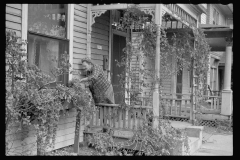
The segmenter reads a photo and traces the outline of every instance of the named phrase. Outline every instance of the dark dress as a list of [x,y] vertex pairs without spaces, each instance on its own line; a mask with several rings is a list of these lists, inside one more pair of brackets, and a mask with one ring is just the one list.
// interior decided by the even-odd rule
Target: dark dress
[[109,82],[102,69],[100,66],[93,64],[92,70],[91,71],[87,73],[87,77],[89,82],[89,88],[92,93],[93,98],[95,103],[106,103],[113,104],[115,103],[114,96],[113,88],[111,82]]

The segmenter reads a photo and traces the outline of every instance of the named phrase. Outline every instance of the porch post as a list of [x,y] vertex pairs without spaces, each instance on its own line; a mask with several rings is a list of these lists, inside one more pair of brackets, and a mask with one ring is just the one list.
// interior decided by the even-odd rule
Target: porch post
[[155,13],[155,23],[157,26],[157,33],[156,50],[155,67],[155,85],[153,95],[153,117],[154,115],[153,123],[153,127],[156,128],[158,127],[159,109],[159,87],[160,69],[160,30],[162,18],[162,4],[156,4]]
[[224,77],[224,88],[222,92],[222,97],[221,114],[224,115],[231,115],[232,111],[232,98],[231,81],[231,74],[232,56],[232,40],[228,39],[227,42],[225,54],[226,56],[225,66]]

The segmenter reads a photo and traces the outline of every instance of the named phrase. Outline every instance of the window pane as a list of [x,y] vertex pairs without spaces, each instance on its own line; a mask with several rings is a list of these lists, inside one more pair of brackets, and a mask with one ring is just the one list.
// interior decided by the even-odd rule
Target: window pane
[[[53,78],[55,78],[55,76],[53,73],[53,68],[58,66],[59,64],[59,59],[61,55],[65,52],[68,53],[68,41],[61,40],[57,40],[36,35],[30,34],[28,34],[28,60],[29,64],[34,64],[38,66],[43,72],[49,75]],[[64,75],[66,76],[61,76],[57,77],[57,81],[66,83],[68,79],[68,74]],[[51,61],[52,57],[53,58],[57,60],[55,62]]]
[[66,21],[67,5],[59,4],[29,4],[28,11],[28,30],[31,31],[38,33],[64,38],[66,38],[66,27],[67,23],[64,23],[68,21]]

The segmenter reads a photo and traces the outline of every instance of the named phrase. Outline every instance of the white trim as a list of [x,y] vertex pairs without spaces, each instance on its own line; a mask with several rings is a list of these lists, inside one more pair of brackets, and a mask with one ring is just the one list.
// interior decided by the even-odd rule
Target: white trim
[[193,26],[190,27],[190,24],[186,21],[181,19],[183,18],[179,17],[180,16],[174,13],[169,9],[165,6],[163,5],[162,4],[162,9],[169,14],[175,18],[179,21],[192,29],[193,29],[197,28]]
[[27,36],[28,24],[28,4],[22,4],[22,39],[27,40]]
[[91,22],[91,14],[92,16],[91,8],[91,4],[88,4],[87,7],[87,57],[91,58],[91,33],[92,29]]
[[108,69],[107,74],[108,72],[107,76],[108,74],[108,79],[110,82],[112,77],[111,76],[111,60],[112,54],[111,56],[112,50],[112,12],[110,9],[110,16],[109,31],[109,54],[108,52],[109,55],[108,60],[109,66],[108,64]]
[[[22,21],[21,28],[22,26],[21,33],[21,37],[23,40],[27,40],[28,24],[28,4],[22,4]],[[21,47],[24,49],[25,49],[25,53],[27,53],[27,45]],[[27,55],[22,58],[24,60],[26,59],[27,61]]]
[[[68,4],[68,26],[67,37],[69,40],[69,62],[71,65],[72,70],[73,68],[73,32],[74,16],[74,4]],[[73,75],[71,74],[69,74],[69,80],[72,80]]]
[[178,6],[188,13],[190,15],[197,20],[197,12],[193,13],[195,12],[191,9],[190,8],[190,7],[186,6],[190,4],[175,4]]

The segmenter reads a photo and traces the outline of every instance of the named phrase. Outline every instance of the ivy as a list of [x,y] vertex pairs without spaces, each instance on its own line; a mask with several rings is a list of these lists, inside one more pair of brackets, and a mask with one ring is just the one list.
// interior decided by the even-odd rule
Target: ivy
[[[7,31],[6,34],[6,107],[6,123],[5,121],[6,129],[6,137],[8,136],[7,133],[11,132],[18,133],[13,131],[15,124],[20,124],[19,129],[21,132],[23,128],[28,128],[33,125],[36,130],[37,144],[37,155],[44,155],[50,148],[54,148],[56,136],[57,127],[60,117],[60,113],[66,109],[68,109],[63,107],[73,102],[73,106],[84,115],[86,115],[93,110],[90,92],[87,90],[75,79],[67,86],[57,83],[55,87],[51,87],[50,84],[57,82],[57,76],[64,74],[69,74],[70,70],[69,57],[65,52],[60,58],[59,61],[60,67],[51,67],[51,72],[54,77],[46,74],[35,65],[30,65],[27,63],[26,54],[24,48],[26,41],[22,41],[19,37],[17,37],[15,32],[11,31]],[[7,142],[11,141],[6,140],[6,155],[11,151],[11,145]],[[54,57],[50,57],[53,62],[57,61]]]
[[[130,98],[130,103],[125,103],[125,98],[121,103],[121,107],[130,108],[137,104],[143,105],[138,98],[138,94],[144,92],[143,88],[146,87],[150,89],[149,95],[146,99],[152,100],[152,96],[154,85],[157,81],[160,85],[159,89],[160,97],[164,86],[162,82],[167,79],[171,78],[171,76],[179,74],[181,70],[186,69],[192,71],[196,65],[195,73],[198,77],[198,83],[206,83],[206,74],[208,70],[208,58],[210,49],[207,43],[204,35],[201,29],[197,29],[183,28],[181,32],[174,33],[173,36],[169,36],[167,28],[161,26],[160,30],[161,34],[160,39],[160,78],[156,78],[155,64],[157,36],[156,32],[158,26],[150,20],[152,19],[144,13],[136,5],[126,9],[123,16],[118,24],[118,28],[122,28],[122,30],[131,29],[140,31],[133,34],[137,35],[135,39],[127,39],[126,47],[122,50],[125,52],[125,56],[121,60],[117,62],[118,66],[126,69],[122,73],[118,75],[120,79],[120,83],[124,90]],[[180,144],[184,144],[186,148],[186,152],[188,152],[187,136],[182,131],[172,128],[169,122],[162,119],[166,111],[166,101],[160,100],[160,114],[159,125],[155,130],[152,126],[153,113],[148,113],[148,117],[140,129],[135,132],[133,137],[124,144],[114,142],[114,139],[110,133],[97,133],[89,138],[89,143],[102,155],[135,155],[120,149],[130,145],[136,144],[140,149],[138,154],[143,155],[175,155],[178,149]],[[162,19],[166,21],[169,15],[165,14]],[[197,87],[197,91],[202,94],[201,90]],[[121,94],[125,97],[125,92]],[[135,65],[138,67],[133,67]]]

